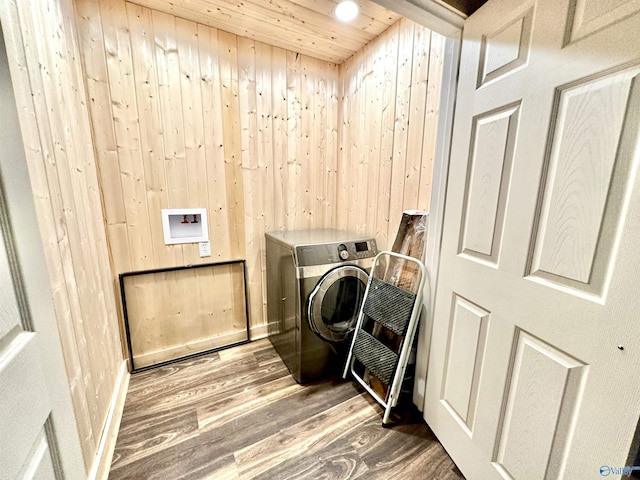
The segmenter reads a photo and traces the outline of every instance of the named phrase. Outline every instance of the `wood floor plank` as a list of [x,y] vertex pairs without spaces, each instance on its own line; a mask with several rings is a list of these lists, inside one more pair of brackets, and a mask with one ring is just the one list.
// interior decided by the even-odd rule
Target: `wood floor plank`
[[219,362],[220,358],[217,352],[211,353],[156,368],[133,374],[128,392],[135,392],[153,386],[159,382],[165,382],[172,378],[178,378],[182,375],[191,375],[193,370],[204,370],[213,363]]
[[170,411],[159,416],[155,415],[143,425],[138,425],[121,428],[118,434],[119,438],[126,438],[126,442],[122,442],[122,446],[113,453],[112,468],[116,469],[147,457],[157,452],[161,452],[170,446],[175,445],[187,439],[198,435],[199,431],[197,419],[197,415],[192,411],[177,415]]
[[291,425],[295,425],[346,401],[355,396],[358,392],[351,384],[343,382],[329,382],[333,388],[326,388],[328,384],[311,385],[285,398],[256,409],[231,421],[213,429],[205,428],[201,429],[200,441],[205,441],[209,444],[221,444],[233,451],[237,451],[257,443]]
[[264,365],[269,363],[278,362],[282,362],[277,352],[272,348],[265,349],[254,352],[254,355],[259,365]]
[[429,429],[422,423],[403,423],[383,429],[379,428],[382,424],[379,417],[365,423],[356,431],[350,433],[354,447],[370,466],[377,465],[380,460],[385,461],[389,456],[400,459],[413,455],[415,450],[421,449],[428,445],[437,444],[437,439]]
[[211,402],[197,410],[198,422],[199,427],[203,429],[207,427],[210,429],[221,425],[228,421],[235,419],[256,409],[287,397],[305,388],[299,384],[289,375],[259,385],[254,388],[245,388],[240,392],[215,402]]
[[[433,458],[443,457],[448,458],[443,449],[431,432],[425,430],[424,425],[414,424],[403,424],[384,429],[381,428],[379,418],[362,426],[350,439],[352,444],[369,469],[388,478],[402,478],[401,473],[417,458],[423,459],[428,464],[434,461]],[[434,478],[432,477],[424,477],[419,478]]]
[[296,458],[303,455],[313,454],[322,450],[338,438],[368,419],[376,417],[378,413],[360,396],[356,396],[329,409],[323,411],[307,419],[283,429],[276,434],[241,450],[236,452],[235,456],[239,474],[247,478],[252,478],[277,465],[287,458]]
[[309,453],[286,459],[275,466],[255,476],[249,477],[256,480],[291,479],[307,479],[316,480],[322,478],[340,480],[360,477],[369,478],[371,473],[364,462],[351,445],[342,438],[332,442],[320,452]]
[[193,455],[193,450],[182,448],[170,448],[162,455],[152,455],[126,465],[120,468],[112,469],[109,475],[109,480],[129,480],[133,479],[158,480],[189,478],[237,478],[234,456],[228,452],[217,451],[217,454],[204,457],[200,455]]
[[235,358],[240,358],[253,353],[265,350],[273,350],[271,346],[270,342],[266,337],[249,343],[226,349],[217,352],[222,360],[231,360]]
[[372,479],[383,478],[464,480],[462,476],[419,414],[403,414],[392,428],[381,428],[382,408],[351,381],[329,380],[303,386],[297,385],[267,339],[132,375],[109,478],[113,480],[128,479],[321,479]]
[[132,404],[140,405],[139,409],[133,407],[127,411],[126,406],[122,421],[126,423],[142,415],[147,415],[160,412],[168,408],[175,410],[182,408],[189,409],[198,404],[214,403],[256,385],[283,377],[289,374],[283,365],[272,363],[260,367],[255,360],[251,362],[237,360],[231,363],[227,362],[221,372],[214,378],[209,374],[196,375],[180,382],[167,384],[162,390],[146,390],[138,394],[132,395]]
[[[455,466],[440,444],[432,444],[420,455],[416,455],[406,459],[402,464],[398,463],[394,467],[383,470],[377,470],[387,478],[403,478],[407,479],[420,478],[439,480],[465,480],[462,474]],[[364,476],[360,478],[368,480],[370,477]]]
[[[227,361],[220,359],[202,358],[190,368],[176,368],[177,364],[168,365],[160,368],[163,370],[172,370],[172,374],[161,379],[164,387],[162,391],[178,391],[186,389],[195,384],[215,384],[218,389],[223,385],[218,385],[226,378],[232,378],[237,374],[246,374],[252,372],[257,365],[257,361],[254,356],[250,355]],[[150,399],[159,392],[155,386],[158,380],[154,382],[148,382],[143,386],[139,385],[136,373],[131,378],[133,382],[131,393],[131,400],[139,399],[141,401]]]

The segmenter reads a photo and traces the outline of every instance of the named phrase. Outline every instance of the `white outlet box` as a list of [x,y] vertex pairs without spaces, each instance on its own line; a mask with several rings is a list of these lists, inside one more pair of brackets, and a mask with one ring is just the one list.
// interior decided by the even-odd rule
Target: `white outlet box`
[[177,244],[205,242],[209,240],[208,229],[207,212],[205,208],[196,208],[188,209],[161,209],[162,216],[164,239],[164,243],[168,245]]
[[200,257],[207,257],[211,256],[211,248],[210,243],[211,242],[208,241],[204,242],[200,242],[199,245],[199,249]]

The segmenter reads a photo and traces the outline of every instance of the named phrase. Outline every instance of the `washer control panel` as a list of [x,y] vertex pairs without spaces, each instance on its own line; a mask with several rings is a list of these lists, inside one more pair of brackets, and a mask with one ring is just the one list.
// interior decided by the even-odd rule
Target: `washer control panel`
[[375,239],[371,238],[361,240],[347,241],[335,243],[304,245],[300,245],[296,246],[296,253],[298,266],[305,266],[320,265],[359,260],[374,257],[378,252]]

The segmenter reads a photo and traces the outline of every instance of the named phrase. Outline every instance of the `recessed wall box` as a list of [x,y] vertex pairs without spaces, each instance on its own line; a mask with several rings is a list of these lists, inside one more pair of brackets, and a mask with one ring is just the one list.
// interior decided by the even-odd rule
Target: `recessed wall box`
[[194,208],[190,209],[162,209],[162,216],[164,239],[165,244],[195,243],[208,241],[208,228],[207,213],[205,208]]

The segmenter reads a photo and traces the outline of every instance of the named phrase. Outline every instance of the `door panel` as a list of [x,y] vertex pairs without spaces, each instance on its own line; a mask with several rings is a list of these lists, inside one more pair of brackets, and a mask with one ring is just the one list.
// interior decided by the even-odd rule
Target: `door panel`
[[505,209],[509,186],[518,122],[519,104],[490,112],[474,119],[472,135],[472,148],[465,199],[464,217],[465,223],[460,252],[493,265],[497,264],[502,238]]
[[454,299],[451,326],[451,331],[448,337],[443,390],[443,399],[446,405],[464,426],[469,431],[472,427],[476,408],[479,382],[482,372],[484,353],[490,316],[489,312],[461,297],[456,295]]
[[537,278],[602,297],[606,278],[614,259],[613,255],[622,210],[627,208],[625,203],[631,156],[639,126],[637,113],[640,109],[640,68],[634,68],[585,82],[581,81],[570,88],[559,88],[556,93],[557,105],[552,114],[555,120],[547,160],[545,182],[540,201],[541,214],[537,224],[537,236],[533,251],[531,274]]
[[638,1],[608,2],[605,10],[601,2],[574,0],[537,0],[517,5],[507,0],[491,0],[465,23],[440,264],[424,414],[427,421],[468,479],[597,478],[601,466],[624,467],[640,412],[640,379],[637,374],[640,357],[640,337],[637,333],[640,242],[640,189],[638,183],[640,112],[640,50],[636,47],[640,21]]
[[516,334],[516,350],[507,383],[508,392],[504,402],[506,407],[496,445],[497,450],[496,462],[503,472],[517,478],[560,478],[557,466],[561,464],[560,457],[570,436],[571,420],[580,400],[582,381],[585,377],[586,369],[584,364],[523,331],[518,330]]
[[55,478],[55,470],[52,461],[51,453],[47,441],[46,431],[42,428],[34,444],[32,449],[26,456],[30,461],[24,465],[22,470],[16,478],[24,479],[43,480],[51,479]]
[[2,442],[3,454],[0,469],[7,478],[15,478],[24,465],[32,463],[33,459],[26,457],[27,452],[32,451],[49,415],[51,409],[43,374],[39,362],[39,354],[34,333],[22,331],[12,332],[0,340],[4,344],[4,348],[0,349],[0,383],[4,391],[12,393],[0,397],[0,431],[2,431]]
[[28,462],[24,464],[21,471],[16,478],[32,479],[37,480],[47,480],[55,478],[55,471],[51,457],[51,453],[47,439],[46,429],[42,429],[33,445],[33,447],[27,455]]
[[572,12],[570,13],[567,31],[567,43],[572,43],[620,21],[628,16],[634,15],[640,8],[640,0],[610,0],[605,2],[601,0],[574,0],[571,4]]
[[498,79],[527,64],[529,55],[531,39],[531,31],[533,16],[533,9],[530,2],[524,2],[512,17],[500,24],[497,29],[483,36],[481,41],[480,66],[478,70],[478,87]]

